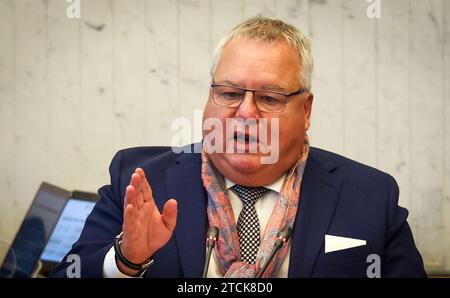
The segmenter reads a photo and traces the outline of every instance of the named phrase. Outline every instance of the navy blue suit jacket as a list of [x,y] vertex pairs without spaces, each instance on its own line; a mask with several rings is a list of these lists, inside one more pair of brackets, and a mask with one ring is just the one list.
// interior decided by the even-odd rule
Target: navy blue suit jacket
[[[293,231],[288,277],[365,277],[369,264],[366,260],[369,254],[378,254],[381,259],[381,277],[424,277],[423,261],[416,247],[407,220],[408,211],[398,206],[398,186],[390,175],[335,154],[316,148],[311,148],[303,177],[301,197]],[[175,154],[170,147],[141,147],[118,151],[110,166],[111,184],[99,189],[100,199],[89,216],[79,239],[68,254],[79,254],[81,261],[81,277],[102,277],[103,262],[106,254],[113,244],[114,237],[121,232],[123,217],[123,201],[125,189],[135,168],[142,167],[146,173],[157,205],[160,210],[169,197],[178,200],[178,220],[173,236],[168,243],[155,254],[154,263],[147,272],[146,277],[201,277],[205,256],[205,237],[208,224],[206,213],[207,196],[201,180],[201,155],[197,153],[185,153]],[[328,253],[324,252],[324,238],[326,234],[367,240],[366,245]],[[64,261],[51,273],[55,277],[65,277],[67,267],[72,263],[68,263]]]

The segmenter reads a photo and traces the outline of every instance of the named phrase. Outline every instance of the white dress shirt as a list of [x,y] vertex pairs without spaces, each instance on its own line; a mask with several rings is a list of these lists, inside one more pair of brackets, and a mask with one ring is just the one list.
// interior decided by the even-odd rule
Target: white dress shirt
[[[284,175],[270,185],[265,185],[270,191],[264,194],[261,198],[256,201],[255,206],[260,223],[261,238],[263,233],[278,199],[285,177]],[[130,277],[120,272],[116,265],[114,248],[112,247],[105,256],[103,267],[103,276],[106,277],[116,278],[125,277],[123,278]],[[237,220],[243,207],[243,204],[239,197],[232,191],[228,191],[228,195],[231,203],[235,219]],[[220,271],[218,263],[215,254],[215,250],[213,253],[208,270],[208,277],[223,277],[223,275]],[[288,270],[290,251],[290,245],[288,252],[276,276],[277,277],[288,277]],[[226,180],[226,188],[229,189],[236,184],[235,183],[227,179]]]

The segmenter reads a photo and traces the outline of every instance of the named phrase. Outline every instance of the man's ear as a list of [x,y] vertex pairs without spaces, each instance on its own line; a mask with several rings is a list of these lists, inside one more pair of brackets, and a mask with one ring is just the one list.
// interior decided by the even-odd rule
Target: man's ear
[[312,112],[312,107],[314,96],[312,92],[308,92],[308,94],[305,100],[303,108],[304,108],[304,114],[305,120],[304,118],[305,126],[305,132],[309,129],[310,125],[311,114]]

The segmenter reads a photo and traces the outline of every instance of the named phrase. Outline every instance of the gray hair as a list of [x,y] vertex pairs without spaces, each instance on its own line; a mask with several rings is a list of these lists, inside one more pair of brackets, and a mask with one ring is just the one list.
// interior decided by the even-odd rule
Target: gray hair
[[270,43],[277,43],[282,37],[295,49],[300,59],[300,80],[306,90],[311,90],[311,79],[313,68],[313,61],[311,53],[310,44],[309,40],[295,27],[280,20],[268,18],[259,15],[242,22],[226,34],[219,42],[214,52],[210,72],[212,78],[214,75],[224,47],[231,41],[236,38],[255,39]]

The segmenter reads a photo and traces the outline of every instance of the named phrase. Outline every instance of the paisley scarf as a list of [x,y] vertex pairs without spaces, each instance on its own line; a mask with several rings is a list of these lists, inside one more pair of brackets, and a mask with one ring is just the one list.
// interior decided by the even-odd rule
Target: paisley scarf
[[[261,267],[271,255],[278,232],[285,226],[293,227],[299,202],[302,178],[309,150],[308,136],[306,138],[301,155],[286,177],[276,204],[272,212],[261,239],[259,248],[255,264],[250,264],[240,261],[239,252],[239,242],[235,219],[232,208],[225,185],[225,180],[222,174],[219,173],[210,160],[204,148],[202,154],[202,180],[208,196],[207,213],[210,226],[217,226],[220,232],[215,251],[219,267],[224,277],[235,277],[252,278],[257,275]],[[277,253],[265,271],[263,277],[275,277],[289,249],[290,241],[277,252]]]

